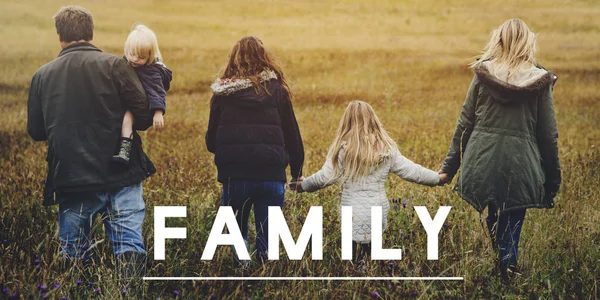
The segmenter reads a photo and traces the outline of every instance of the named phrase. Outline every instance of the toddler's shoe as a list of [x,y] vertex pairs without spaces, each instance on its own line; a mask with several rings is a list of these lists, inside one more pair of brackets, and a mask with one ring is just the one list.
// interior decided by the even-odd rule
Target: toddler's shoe
[[120,142],[118,154],[112,156],[112,159],[111,157],[112,162],[120,164],[125,165],[129,164],[130,158],[130,154],[131,152],[133,139],[132,138],[121,137]]

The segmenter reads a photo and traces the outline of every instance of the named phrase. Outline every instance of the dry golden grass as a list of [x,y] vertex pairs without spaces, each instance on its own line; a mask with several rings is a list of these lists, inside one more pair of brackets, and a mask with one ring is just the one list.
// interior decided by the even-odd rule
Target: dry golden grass
[[[228,250],[219,250],[212,263],[198,260],[219,204],[220,191],[211,157],[204,147],[210,92],[208,87],[225,62],[229,48],[243,35],[256,35],[281,58],[292,85],[296,113],[305,142],[307,175],[320,167],[346,103],[354,98],[370,102],[406,157],[432,169],[438,168],[444,156],[472,74],[466,66],[487,41],[489,32],[508,18],[521,17],[539,36],[539,62],[559,75],[554,95],[560,135],[559,143],[564,183],[554,210],[529,210],[520,244],[524,274],[505,287],[492,275],[493,254],[477,213],[447,187],[431,189],[393,179],[388,184],[388,197],[408,202],[408,206],[390,212],[390,225],[384,237],[386,245],[403,247],[403,260],[368,270],[367,276],[465,276],[465,282],[265,282],[240,284],[231,282],[169,283],[149,283],[149,296],[171,298],[175,289],[185,298],[205,297],[211,294],[226,298],[368,298],[374,290],[384,298],[414,297],[429,298],[575,298],[594,299],[600,297],[600,98],[597,88],[600,77],[600,4],[596,1],[413,1],[340,1],[325,3],[318,1],[233,1],[206,2],[188,1],[163,1],[147,4],[122,1],[90,1],[82,4],[93,12],[96,22],[94,44],[106,51],[119,55],[131,24],[142,21],[156,31],[167,66],[174,71],[173,89],[168,96],[167,128],[162,133],[150,130],[143,135],[146,150],[159,171],[145,183],[145,197],[149,209],[144,229],[148,250],[152,254],[152,207],[156,205],[188,205],[188,218],[171,223],[188,228],[188,239],[167,242],[167,261],[152,263],[149,276],[356,276],[348,263],[341,263],[338,243],[339,234],[337,186],[311,195],[287,195],[285,211],[291,230],[297,235],[310,205],[324,205],[325,217],[325,258],[322,262],[284,260],[250,271],[237,270]],[[49,291],[52,297],[86,298],[94,296],[92,287],[77,287],[75,279],[94,281],[103,291],[94,297],[119,298],[108,242],[100,242],[93,271],[71,270],[63,274],[57,267],[56,207],[42,209],[40,200],[45,171],[45,143],[33,143],[26,133],[26,99],[29,80],[38,67],[54,58],[60,51],[51,18],[63,1],[4,1],[0,13],[0,111],[4,112],[0,127],[0,286],[25,296],[40,296],[34,285],[60,283],[62,287]],[[412,205],[427,205],[432,211],[442,204],[454,206],[440,241],[440,261],[426,261],[426,235],[413,211]]]

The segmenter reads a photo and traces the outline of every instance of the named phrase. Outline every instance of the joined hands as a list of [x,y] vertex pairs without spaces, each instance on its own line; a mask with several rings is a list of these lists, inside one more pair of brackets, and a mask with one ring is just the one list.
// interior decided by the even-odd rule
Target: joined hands
[[298,178],[292,178],[288,184],[288,185],[291,191],[292,190],[300,193],[304,192],[304,191],[301,186],[301,184],[304,179],[304,177],[302,176]]
[[450,183],[452,179],[449,175],[442,170],[440,169],[438,172],[438,173],[440,177],[439,181],[438,186],[442,186]]

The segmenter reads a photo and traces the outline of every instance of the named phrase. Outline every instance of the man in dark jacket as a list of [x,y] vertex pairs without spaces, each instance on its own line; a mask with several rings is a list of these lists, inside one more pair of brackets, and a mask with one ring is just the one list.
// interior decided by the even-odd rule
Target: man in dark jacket
[[119,168],[109,163],[118,143],[124,114],[127,109],[135,115],[135,129],[144,131],[151,125],[152,119],[144,90],[134,70],[120,57],[104,53],[90,43],[93,37],[93,18],[89,11],[80,7],[71,6],[61,8],[54,19],[62,50],[57,58],[40,68],[33,77],[29,91],[28,108],[28,132],[35,141],[48,141],[48,177],[44,194],[44,205],[59,204],[59,236],[62,254],[71,261],[86,258],[91,238],[91,226],[96,215],[101,214],[115,254],[120,259],[143,261],[146,255],[141,228],[145,210],[141,182],[155,172],[154,166],[142,150],[140,137],[135,134],[132,161],[126,168]]

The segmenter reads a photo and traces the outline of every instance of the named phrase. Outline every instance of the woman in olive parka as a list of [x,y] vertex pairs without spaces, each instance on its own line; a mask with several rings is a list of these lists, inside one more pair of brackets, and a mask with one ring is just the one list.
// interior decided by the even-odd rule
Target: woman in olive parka
[[552,208],[554,197],[559,189],[561,178],[557,141],[558,135],[552,93],[557,76],[541,67],[535,62],[536,37],[522,20],[511,18],[494,31],[482,57],[471,65],[475,73],[466,97],[447,156],[440,171],[452,177],[461,169],[454,190],[481,213],[488,206],[487,223],[494,245],[499,252],[499,267],[504,279],[516,267],[519,237],[527,208]]

